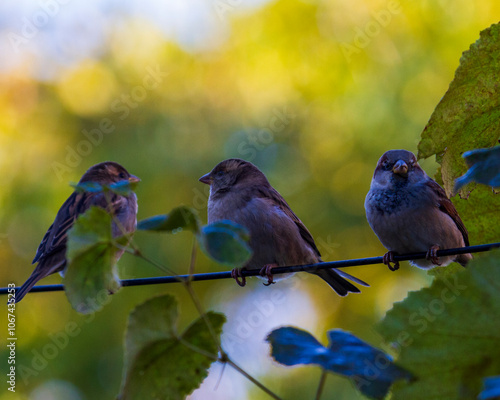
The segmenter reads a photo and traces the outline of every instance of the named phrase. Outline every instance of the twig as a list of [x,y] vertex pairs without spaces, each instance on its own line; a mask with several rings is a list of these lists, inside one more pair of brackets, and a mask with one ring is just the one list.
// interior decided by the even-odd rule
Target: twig
[[327,375],[327,371],[323,369],[322,368],[322,372],[318,386],[315,398],[315,400],[320,400],[324,387],[326,381]]
[[232,367],[249,380],[274,399],[279,400],[281,400],[281,398],[275,394],[262,384],[250,375],[236,364],[228,358],[222,361],[226,362]]

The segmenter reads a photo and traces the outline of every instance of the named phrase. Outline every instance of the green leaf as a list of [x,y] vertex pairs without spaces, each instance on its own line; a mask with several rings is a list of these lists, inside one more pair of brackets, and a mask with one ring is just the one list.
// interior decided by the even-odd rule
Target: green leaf
[[500,187],[500,145],[489,149],[479,149],[466,152],[463,156],[469,168],[466,174],[456,180],[454,190],[457,191],[466,185],[474,181],[486,185],[497,188]]
[[[208,373],[208,368],[217,356],[220,337],[225,319],[225,315],[218,313],[208,312],[205,316],[210,322],[217,337],[217,344],[214,340],[203,318],[199,318],[180,335],[177,333],[176,324],[178,317],[178,305],[176,299],[170,295],[165,295],[148,300],[134,309],[129,316],[125,341],[125,357],[124,374],[120,399],[124,400],[175,399],[183,399],[190,393],[199,386]],[[205,353],[213,355],[213,358],[195,351],[200,348]]]
[[192,208],[184,206],[179,206],[181,207],[174,208],[169,214],[159,215],[142,220],[138,222],[137,229],[139,230],[164,231],[175,233],[184,229],[189,230],[195,233],[199,232],[200,226],[201,224],[197,212]]
[[477,397],[481,389],[482,377],[500,374],[500,331],[499,327],[500,315],[500,253],[497,251],[472,261],[467,268],[455,274],[436,278],[430,288],[410,293],[404,301],[395,304],[378,327],[387,342],[392,342],[399,352],[398,364],[410,371],[417,379],[410,384],[398,383],[393,387],[393,400],[440,399],[472,399]]
[[68,232],[68,242],[66,255],[68,262],[68,266],[63,281],[67,296],[73,308],[81,313],[87,314],[101,309],[108,300],[109,294],[117,291],[120,287],[120,282],[114,273],[117,255],[117,250],[113,243],[111,228],[112,217],[103,209],[94,206],[78,217],[74,225]]
[[228,220],[223,220],[204,226],[201,231],[198,237],[202,250],[208,255],[216,261],[222,264],[237,267],[242,267],[251,258],[252,251],[248,243],[250,238],[248,230],[244,227]]
[[500,237],[500,224],[497,222],[500,214],[500,202],[498,196],[489,187],[483,186],[478,186],[469,196],[468,200],[457,199],[453,202],[458,212],[465,224],[468,230],[471,243],[489,243],[498,241]]
[[[496,24],[481,32],[480,37],[461,57],[460,64],[450,85],[448,90],[434,111],[422,134],[418,149],[418,158],[426,158],[435,154],[438,161],[442,166],[441,171],[443,185],[449,197],[452,192],[455,180],[466,171],[466,165],[461,155],[464,151],[484,147],[490,147],[494,145],[500,136],[500,86],[497,81],[500,74],[500,24]],[[468,195],[463,188],[459,194],[463,197]]]

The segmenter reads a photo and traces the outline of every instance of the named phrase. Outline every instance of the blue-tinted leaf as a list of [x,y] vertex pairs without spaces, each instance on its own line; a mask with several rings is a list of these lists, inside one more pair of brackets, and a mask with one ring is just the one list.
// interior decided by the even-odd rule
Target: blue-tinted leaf
[[71,183],[70,185],[75,188],[76,191],[82,192],[86,192],[95,193],[102,192],[104,189],[102,185],[98,183],[94,182],[84,182],[82,183]]
[[483,184],[491,186],[496,188],[500,187],[500,145],[492,148],[472,150],[464,153],[463,156],[470,169],[462,176],[456,180],[454,190],[457,191],[464,186],[473,181]]
[[137,186],[139,182],[137,181],[122,180],[120,181],[109,185],[109,190],[110,190],[115,193],[122,196],[127,196],[131,194],[135,189]]
[[198,236],[198,240],[203,251],[212,258],[219,263],[235,267],[242,267],[251,258],[252,251],[248,243],[250,237],[246,228],[231,221],[227,220],[223,220],[204,226]]
[[384,398],[393,382],[400,379],[411,379],[411,374],[394,364],[389,356],[380,350],[375,348],[351,334],[341,330],[332,330],[328,332],[329,342],[329,347],[324,347],[309,333],[294,327],[284,327],[275,330],[268,335],[267,340],[272,346],[271,354],[275,360],[285,365],[310,364],[316,364],[327,370],[351,378],[358,389],[365,395],[371,398],[378,399]]
[[484,384],[483,391],[478,395],[478,400],[494,400],[500,398],[500,375],[495,377],[489,377],[484,379]]
[[370,345],[348,332],[337,329],[328,332],[329,343],[328,348],[336,353],[336,357],[330,359],[331,365],[327,369],[352,378],[356,386],[362,393],[371,398],[380,399],[385,397],[393,382],[397,380],[404,379],[410,380],[412,376],[409,372],[394,364],[392,358],[384,352]]
[[168,214],[159,215],[142,220],[138,222],[137,229],[139,230],[164,231],[175,233],[181,230],[186,229],[196,233],[200,230],[200,221],[196,210],[185,206],[181,206],[176,208],[175,208]]
[[308,332],[292,327],[282,327],[273,331],[268,335],[266,340],[272,345],[272,355],[275,360],[280,363],[289,366],[300,364],[313,364],[326,365],[328,362],[328,357],[331,355],[329,350],[324,347],[321,343]]

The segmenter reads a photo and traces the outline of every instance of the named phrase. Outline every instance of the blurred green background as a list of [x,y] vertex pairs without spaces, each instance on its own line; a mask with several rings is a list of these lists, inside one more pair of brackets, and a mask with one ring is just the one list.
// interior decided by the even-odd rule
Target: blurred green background
[[[68,183],[77,181],[90,165],[106,160],[118,161],[143,180],[138,189],[139,219],[166,212],[181,203],[196,208],[206,222],[207,187],[196,180],[224,158],[241,157],[258,165],[313,234],[325,260],[379,256],[385,252],[365,220],[363,204],[378,157],[387,149],[404,148],[415,152],[421,131],[452,79],[461,54],[479,37],[479,32],[499,20],[500,4],[497,0],[400,2],[396,0],[276,1],[183,0],[175,1],[103,1],[99,5],[52,0],[19,2],[0,5],[0,240],[1,285],[22,284],[34,268],[30,264],[39,243],[71,189]],[[266,288],[255,278],[243,290],[230,280],[194,284],[205,308],[224,312],[228,317],[222,344],[233,360],[287,400],[312,398],[321,373],[315,368],[282,368],[270,360],[264,337],[276,326],[293,325],[306,329],[325,342],[328,328],[346,329],[374,345],[384,346],[373,326],[395,302],[431,281],[425,272],[404,265],[396,274],[379,265],[353,268],[348,271],[372,284],[360,294],[340,298],[322,281],[305,273]],[[174,284],[122,289],[100,313],[84,317],[72,310],[62,292],[28,295],[17,307],[17,383],[15,395],[7,391],[7,383],[1,384],[0,399],[112,399],[118,394],[122,370],[122,341],[128,312],[136,305],[155,294],[170,292],[177,296],[181,305],[180,331],[198,315],[182,286]],[[135,238],[142,251],[178,273],[186,273],[193,239],[189,233],[158,235],[140,232]],[[215,364],[204,384],[190,399],[262,399],[269,398],[235,372]],[[126,254],[119,263],[122,278],[149,277],[165,273]],[[346,380],[330,375],[323,398],[352,399],[361,398]],[[199,253],[196,270],[201,273],[223,269]],[[0,336],[7,335],[6,311],[0,313]],[[7,351],[0,350],[1,374],[7,371]],[[437,167],[433,159],[421,162],[431,176]],[[41,284],[60,283],[59,275],[46,278]]]

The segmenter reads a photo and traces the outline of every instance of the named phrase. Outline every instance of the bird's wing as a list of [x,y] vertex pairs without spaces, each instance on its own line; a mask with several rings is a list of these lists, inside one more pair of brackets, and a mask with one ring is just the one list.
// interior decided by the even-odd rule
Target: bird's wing
[[464,240],[465,246],[469,246],[468,232],[455,207],[451,201],[447,196],[443,188],[436,182],[432,180],[427,180],[426,184],[437,196],[438,200],[438,204],[439,210],[450,216],[462,234]]
[[[88,209],[93,205],[106,208],[107,204],[106,198],[100,193],[74,192],[65,202],[59,210],[53,223],[48,229],[37,250],[33,263],[40,261],[40,259],[60,251],[64,251],[66,246],[68,230],[72,227],[77,217]],[[113,199],[111,199],[111,209],[113,205]]]
[[319,258],[321,256],[319,251],[311,234],[306,227],[302,222],[291,209],[290,207],[283,197],[271,186],[267,187],[258,187],[258,191],[261,197],[269,199],[275,204],[295,223],[299,230],[300,234],[302,238],[314,251]]

